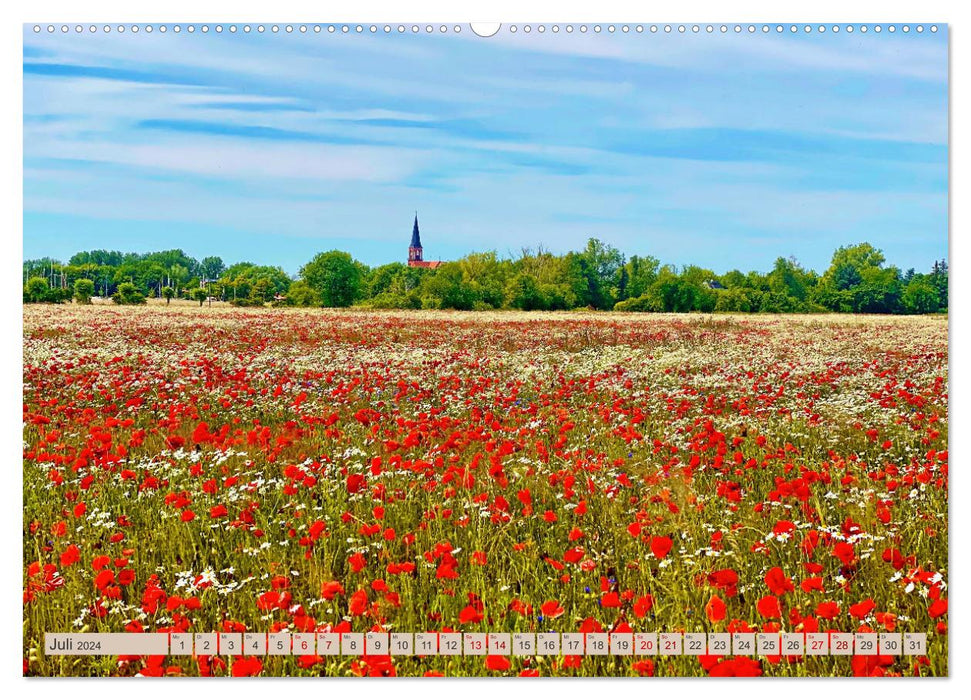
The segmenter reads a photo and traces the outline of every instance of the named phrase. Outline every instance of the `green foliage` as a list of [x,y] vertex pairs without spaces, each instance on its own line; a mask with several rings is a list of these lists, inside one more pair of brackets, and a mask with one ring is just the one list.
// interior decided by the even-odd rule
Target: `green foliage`
[[212,255],[199,261],[176,249],[142,254],[98,250],[76,253],[66,265],[47,257],[24,261],[24,302],[57,302],[76,297],[81,304],[95,294],[110,296],[119,303],[144,303],[144,296],[199,299],[204,293],[237,306],[313,306],[344,307],[356,304],[367,308],[480,310],[510,308],[527,310],[606,309],[645,312],[806,313],[931,313],[948,309],[948,265],[938,260],[927,274],[886,265],[883,253],[866,242],[835,250],[829,266],[822,275],[802,267],[794,258],[778,257],[768,272],[732,270],[721,275],[700,266],[664,267],[656,257],[635,255],[628,259],[617,249],[593,237],[582,250],[557,255],[543,249],[524,249],[518,257],[500,257],[493,251],[474,253],[434,268],[418,268],[395,262],[370,269],[342,251],[321,252],[300,269],[300,279],[294,280],[281,268],[240,261],[227,267],[221,258]]
[[789,296],[782,292],[770,291],[761,294],[757,311],[761,313],[794,313],[799,312],[803,309],[800,300],[794,297]]
[[645,295],[649,304],[653,310],[668,312],[686,312],[698,309],[699,296],[700,290],[694,281],[680,276],[670,267],[663,267],[653,285],[649,287]]
[[42,277],[30,277],[24,286],[23,295],[24,301],[30,303],[38,303],[51,301],[51,288],[46,278]]
[[357,300],[360,292],[362,272],[361,267],[348,253],[334,250],[317,255],[301,269],[300,274],[303,279],[320,297],[322,305],[326,307],[348,307]]
[[548,300],[544,298],[537,279],[528,273],[520,273],[510,281],[508,292],[508,302],[510,307],[527,311],[545,309],[549,306]]
[[111,297],[113,302],[120,305],[138,305],[146,303],[146,296],[132,283],[126,282],[119,284],[117,290]]
[[225,266],[222,259],[217,256],[210,256],[202,259],[199,264],[199,272],[202,277],[207,280],[212,281],[219,279],[225,271]]
[[614,307],[614,311],[633,312],[655,312],[660,310],[655,302],[646,294],[640,296],[627,299],[616,303]]
[[91,304],[92,297],[94,296],[95,286],[92,280],[86,278],[82,278],[75,281],[74,286],[74,298],[77,303],[82,304]]
[[285,301],[285,305],[289,306],[308,307],[319,306],[321,302],[319,294],[308,284],[304,281],[298,280],[291,284],[287,293]]
[[651,256],[641,257],[636,255],[631,257],[623,269],[626,273],[628,279],[625,291],[627,298],[638,297],[644,294],[657,278],[660,263],[658,259]]
[[461,265],[457,262],[448,262],[436,269],[433,274],[423,277],[420,289],[420,297],[422,301],[422,308],[429,309],[445,309],[472,310],[478,300],[473,289],[470,284],[464,277]]
[[718,291],[715,308],[715,312],[724,312],[745,313],[758,311],[761,307],[761,298],[763,293],[757,290],[736,286]]
[[286,296],[292,280],[281,268],[272,266],[262,266],[247,262],[242,262],[225,269],[217,285],[223,298],[238,306],[261,306],[268,302],[273,301],[277,295]]
[[206,289],[202,287],[195,287],[192,292],[192,298],[199,302],[200,307],[202,306],[208,297],[208,293]]
[[940,310],[947,310],[948,306],[948,265],[945,259],[940,261],[935,261],[933,265],[931,274],[929,276],[931,284],[934,286],[938,293],[938,302]]
[[768,276],[768,285],[771,292],[801,301],[805,299],[812,280],[794,258],[780,258],[776,260],[772,271]]
[[921,275],[913,277],[903,290],[901,299],[904,309],[910,314],[926,314],[933,313],[939,310],[939,291],[928,277]]

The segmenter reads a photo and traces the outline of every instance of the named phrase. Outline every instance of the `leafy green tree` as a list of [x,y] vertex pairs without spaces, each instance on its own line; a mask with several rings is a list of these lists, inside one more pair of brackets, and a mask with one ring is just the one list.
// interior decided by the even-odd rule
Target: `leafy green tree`
[[948,265],[946,260],[943,260],[934,262],[930,276],[930,280],[938,293],[938,302],[940,310],[946,310],[948,307]]
[[771,292],[801,301],[805,299],[807,295],[808,282],[806,273],[794,258],[786,258],[780,257],[775,261],[772,272],[768,276],[768,285]]
[[365,298],[372,298],[389,291],[395,280],[402,276],[406,275],[409,270],[418,270],[422,268],[410,268],[404,264],[399,262],[395,262],[371,269],[362,281],[362,293]]
[[899,309],[899,298],[901,291],[899,272],[896,268],[882,268],[885,259],[882,252],[867,242],[856,245],[839,247],[834,253],[829,267],[813,290],[811,300],[831,310],[842,312],[874,312],[889,313]]
[[271,300],[277,295],[286,295],[292,280],[280,267],[266,266],[259,266],[249,262],[235,264],[226,269],[216,285],[226,299],[237,305],[260,305]]
[[225,270],[225,266],[221,257],[215,256],[209,256],[202,259],[199,264],[200,273],[207,281],[215,281],[221,277]]
[[717,292],[715,312],[727,312],[746,313],[759,310],[761,303],[762,292],[738,286],[734,286]]
[[922,275],[914,275],[902,292],[902,304],[907,313],[916,314],[927,314],[936,312],[939,308],[939,293],[932,282]]
[[192,291],[192,295],[193,299],[199,302],[200,308],[208,298],[208,294],[207,290],[203,287],[195,287]]
[[844,262],[835,267],[832,272],[832,277],[833,285],[837,290],[844,291],[850,290],[862,283],[862,276],[859,269],[848,262]]
[[252,301],[264,304],[273,300],[275,296],[275,291],[272,283],[270,279],[266,277],[258,277],[253,284],[250,293],[250,298]]
[[578,301],[576,288],[587,289],[586,280],[577,273],[577,261],[576,254],[569,254],[565,256],[557,256],[541,248],[534,252],[529,249],[523,249],[520,258],[503,269],[502,273],[508,289],[508,281],[519,274],[529,275],[537,280],[540,293],[548,309],[559,310],[567,309],[588,305]]
[[359,297],[362,273],[361,267],[349,254],[335,250],[318,254],[300,270],[300,275],[307,284],[316,291],[324,307],[348,307]]
[[903,290],[903,286],[899,278],[899,270],[895,267],[886,268],[870,267],[862,270],[860,283],[853,290],[853,308],[856,313],[881,313],[885,314],[896,313],[900,312],[900,300]]
[[44,277],[30,277],[24,286],[23,298],[25,302],[34,303],[46,302],[50,300],[50,293],[51,289],[47,279]]
[[524,310],[540,310],[548,308],[548,302],[544,297],[538,282],[534,276],[524,273],[520,273],[510,281],[508,291],[509,307]]
[[124,282],[119,284],[117,290],[112,296],[112,300],[115,304],[124,305],[138,305],[146,303],[146,297],[132,282]]
[[90,279],[82,278],[75,281],[74,286],[74,298],[77,303],[82,304],[91,304],[95,289],[95,283]]
[[617,297],[620,272],[625,262],[623,254],[617,249],[604,243],[597,238],[590,238],[584,251],[580,254],[582,259],[586,263],[582,268],[582,274],[586,277],[587,289],[591,305],[598,309],[612,309]]
[[286,304],[290,306],[309,307],[320,306],[321,303],[319,295],[309,284],[302,280],[297,280],[291,284],[286,296]]
[[697,286],[682,278],[668,265],[660,270],[657,280],[651,285],[646,294],[647,302],[652,310],[667,312],[688,312],[696,308]]
[[[177,295],[185,285],[189,277],[189,268],[183,265],[177,263],[168,268],[167,277],[163,271],[157,276],[158,282],[160,284],[163,276],[170,280],[170,285],[174,287]],[[158,266],[156,269],[161,270],[165,269]]]
[[709,286],[716,279],[716,275],[711,270],[693,265],[687,265],[682,270],[680,276],[682,283],[691,287],[693,300],[690,308],[682,310],[693,310],[708,313],[714,311],[717,300],[716,291]]
[[170,304],[171,300],[175,295],[175,290],[170,286],[164,286],[161,290],[161,295],[166,301],[166,305]]
[[88,264],[99,266],[117,267],[124,261],[124,254],[118,251],[94,250],[96,251],[79,252],[71,257],[68,264],[78,266]]
[[564,261],[563,279],[569,290],[570,294],[574,301],[573,308],[596,308],[596,303],[602,303],[602,296],[595,273],[591,269],[589,263],[581,254],[572,251],[566,254]]
[[629,278],[626,289],[627,296],[633,298],[638,297],[644,294],[657,277],[660,264],[659,260],[651,256],[640,256],[634,255],[629,259],[624,268]]
[[616,291],[616,299],[621,300],[628,299],[629,289],[630,275],[626,266],[621,267],[618,276],[618,283]]
[[421,286],[419,290],[423,308],[434,309],[445,309],[472,310],[477,300],[475,291],[465,279],[461,265],[455,262],[447,262],[435,270],[434,274],[423,277]]
[[506,282],[511,275],[512,265],[507,261],[500,261],[494,252],[469,254],[457,261],[462,272],[462,283],[473,296],[473,305],[478,308],[501,308],[504,303]]
[[770,291],[761,293],[757,310],[761,313],[794,313],[802,310],[801,304],[798,299],[781,292]]
[[732,270],[717,278],[726,289],[744,288],[749,287],[748,280],[745,274],[744,274],[738,270]]

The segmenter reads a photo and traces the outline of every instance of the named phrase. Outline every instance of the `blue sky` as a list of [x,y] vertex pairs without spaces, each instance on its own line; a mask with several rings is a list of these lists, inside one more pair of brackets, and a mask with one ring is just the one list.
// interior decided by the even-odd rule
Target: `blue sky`
[[452,259],[471,251],[494,250],[503,255],[541,246],[557,252],[580,248],[593,235],[631,254],[656,256],[668,264],[700,264],[719,272],[768,268],[782,254],[822,272],[837,246],[869,240],[899,267],[926,268],[947,253],[947,32],[803,34],[508,33],[485,39],[470,34],[328,34],[130,33],[34,34],[28,26],[24,39],[24,256],[67,258],[78,250],[101,248],[143,252],[179,246],[193,256],[219,255],[228,263],[246,259],[279,265],[293,274],[319,250],[344,249],[371,266],[405,259],[414,211],[419,210],[426,259]]

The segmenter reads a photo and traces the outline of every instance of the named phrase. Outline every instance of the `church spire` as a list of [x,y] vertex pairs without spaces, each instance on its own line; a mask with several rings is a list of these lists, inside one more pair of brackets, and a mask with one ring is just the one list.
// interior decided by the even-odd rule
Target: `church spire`
[[416,210],[415,216],[412,235],[410,246],[412,248],[420,248],[422,247],[420,239],[419,226],[417,212]]
[[411,241],[408,252],[408,262],[410,266],[415,266],[416,262],[420,264],[423,260],[422,245],[421,245],[417,212],[416,211],[412,235]]

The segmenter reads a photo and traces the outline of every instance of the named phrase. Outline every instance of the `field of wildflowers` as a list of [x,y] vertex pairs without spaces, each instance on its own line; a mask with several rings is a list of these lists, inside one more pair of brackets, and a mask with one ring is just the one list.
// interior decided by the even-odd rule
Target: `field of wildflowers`
[[[503,675],[810,676],[947,675],[948,337],[946,317],[741,316],[390,312],[25,306],[23,394],[23,662],[26,675]],[[370,631],[709,631],[914,631],[928,633],[927,657],[488,657],[46,658],[41,651],[44,631]]]

